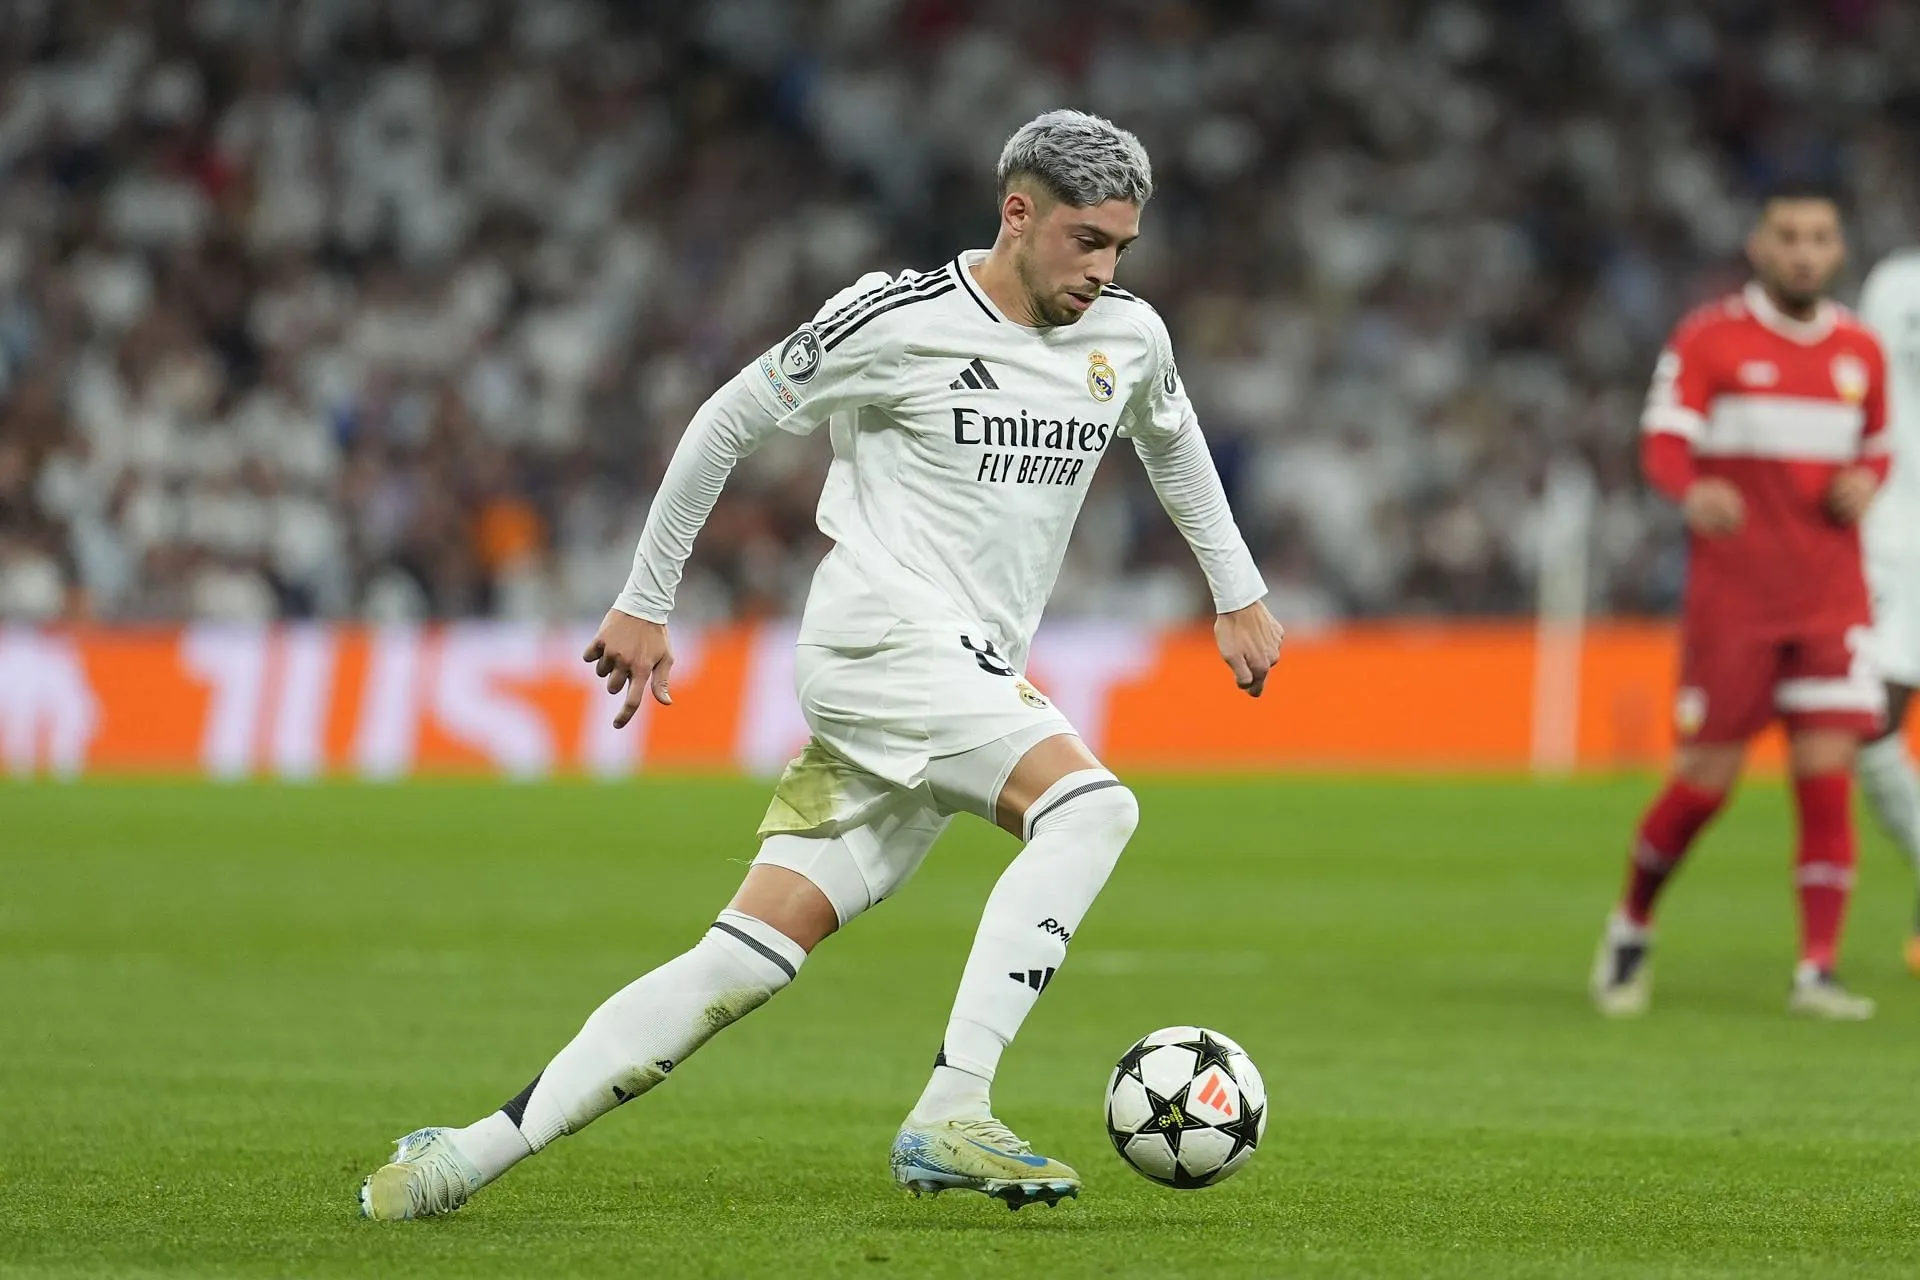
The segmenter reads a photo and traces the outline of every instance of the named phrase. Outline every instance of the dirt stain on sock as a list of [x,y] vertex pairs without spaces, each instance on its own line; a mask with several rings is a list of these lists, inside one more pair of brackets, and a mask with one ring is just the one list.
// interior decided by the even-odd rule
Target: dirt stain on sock
[[746,989],[722,994],[706,1006],[701,1015],[702,1040],[709,1037],[764,1004],[771,996],[766,990]]

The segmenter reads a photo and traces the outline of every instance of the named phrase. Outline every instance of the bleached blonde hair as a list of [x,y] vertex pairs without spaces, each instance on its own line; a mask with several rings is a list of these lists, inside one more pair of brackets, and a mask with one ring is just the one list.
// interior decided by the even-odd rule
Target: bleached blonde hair
[[1151,165],[1144,147],[1134,134],[1100,117],[1072,109],[1046,112],[1021,127],[1005,143],[997,167],[1001,196],[1020,178],[1031,178],[1058,200],[1077,207],[1092,207],[1113,199],[1144,205],[1152,193]]

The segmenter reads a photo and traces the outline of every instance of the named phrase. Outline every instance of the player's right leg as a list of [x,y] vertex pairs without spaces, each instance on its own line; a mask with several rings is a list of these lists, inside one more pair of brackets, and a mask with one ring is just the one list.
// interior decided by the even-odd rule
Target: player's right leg
[[1678,750],[1672,775],[1642,818],[1630,856],[1622,898],[1607,921],[1590,976],[1590,993],[1597,1009],[1610,1017],[1631,1017],[1644,1013],[1650,1001],[1652,976],[1653,915],[1656,902],[1695,840],[1719,811],[1741,770],[1746,744],[1737,742],[1688,743]]
[[1656,903],[1695,840],[1721,808],[1740,773],[1747,741],[1771,721],[1781,655],[1777,644],[1711,623],[1689,619],[1684,629],[1680,685],[1674,701],[1674,723],[1678,744],[1673,773],[1640,822],[1630,855],[1623,895],[1606,924],[1590,976],[1590,995],[1599,1011],[1613,1017],[1637,1016],[1649,1006],[1652,976],[1653,920]]
[[423,1128],[399,1140],[394,1158],[364,1180],[359,1196],[362,1214],[373,1219],[400,1220],[450,1213],[516,1163],[654,1087],[718,1031],[760,1006],[792,981],[811,949],[837,927],[839,917],[821,889],[803,876],[780,866],[755,865],[726,909],[692,948],[634,981],[595,1009],[579,1032],[523,1090],[497,1110],[461,1129]]

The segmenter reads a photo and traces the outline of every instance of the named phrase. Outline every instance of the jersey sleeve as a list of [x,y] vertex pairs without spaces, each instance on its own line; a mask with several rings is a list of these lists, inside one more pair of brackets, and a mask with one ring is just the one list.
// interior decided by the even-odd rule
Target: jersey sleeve
[[837,411],[884,402],[898,350],[890,356],[880,328],[870,323],[886,304],[891,278],[876,272],[830,300],[813,318],[727,382],[697,410],[667,467],[637,545],[628,582],[613,608],[648,621],[666,622],[694,544],[735,466],[779,429],[805,435]]
[[1712,384],[1700,325],[1691,322],[1682,324],[1671,337],[1659,356],[1641,422],[1643,435],[1668,434],[1680,437],[1691,445],[1699,442],[1711,404]]
[[1168,439],[1196,425],[1197,419],[1176,365],[1170,337],[1157,314],[1149,313],[1152,319],[1149,328],[1150,363],[1149,376],[1143,379],[1128,402],[1119,424],[1119,435],[1137,439],[1157,438]]
[[1654,489],[1676,502],[1683,502],[1690,487],[1697,476],[1697,468],[1689,443],[1679,436],[1664,432],[1643,433],[1641,444],[1641,462],[1643,474]]
[[1143,384],[1130,399],[1120,421],[1120,433],[1130,439],[1160,501],[1193,552],[1207,580],[1217,613],[1231,613],[1264,598],[1267,588],[1229,508],[1224,489],[1173,358],[1171,342],[1157,314],[1150,313],[1149,337],[1154,356]]
[[907,295],[907,286],[882,273],[870,273],[828,301],[811,320],[762,354],[742,375],[758,404],[774,418],[776,428],[795,434],[808,434],[836,413],[869,405],[886,405],[898,394],[897,373],[901,349],[883,315]]
[[1884,349],[1878,340],[1871,340],[1869,359],[1869,380],[1862,404],[1863,416],[1860,461],[1873,470],[1883,482],[1891,468],[1892,437],[1889,429],[1888,412],[1888,369]]

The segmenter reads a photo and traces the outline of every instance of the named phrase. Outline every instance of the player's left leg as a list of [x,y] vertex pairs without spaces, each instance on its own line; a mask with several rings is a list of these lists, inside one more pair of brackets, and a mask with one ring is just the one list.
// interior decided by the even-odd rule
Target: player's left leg
[[498,1109],[462,1129],[423,1128],[400,1139],[392,1159],[364,1180],[359,1196],[363,1215],[378,1220],[402,1220],[449,1213],[524,1159],[653,1088],[716,1033],[767,1002],[794,979],[811,950],[840,923],[825,890],[781,865],[751,866],[738,892],[694,946],[631,982],[602,1003],[532,1082]]
[[1799,822],[1795,873],[1800,919],[1800,954],[1789,1001],[1789,1011],[1835,1020],[1859,1020],[1873,1016],[1874,1001],[1847,991],[1835,974],[1837,955],[1854,879],[1857,850],[1850,803],[1851,776],[1860,736],[1858,728],[1801,724],[1789,729],[1790,761]]
[[929,1082],[896,1139],[892,1162],[896,1180],[917,1191],[964,1187],[997,1196],[1014,1208],[1036,1199],[1050,1203],[1078,1191],[1079,1176],[1062,1163],[1037,1155],[992,1114],[989,1090],[1003,1053],[1064,961],[1069,942],[1113,869],[1138,822],[1138,806],[1131,792],[1072,733],[1056,733],[1023,750],[992,790],[981,787],[1004,743],[932,763],[928,779],[944,803],[981,813],[1026,842],[995,885],[983,913]]
[[1860,742],[1877,732],[1885,712],[1885,697],[1866,626],[1809,634],[1791,642],[1774,701],[1786,726],[1798,817],[1796,879],[1801,921],[1801,954],[1789,1002],[1790,1011],[1833,1019],[1856,1020],[1873,1016],[1874,1002],[1846,991],[1834,974],[1837,953],[1854,879],[1856,844],[1851,807],[1851,781]]

